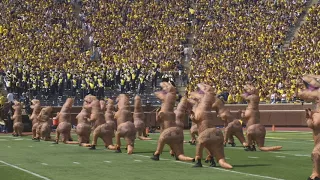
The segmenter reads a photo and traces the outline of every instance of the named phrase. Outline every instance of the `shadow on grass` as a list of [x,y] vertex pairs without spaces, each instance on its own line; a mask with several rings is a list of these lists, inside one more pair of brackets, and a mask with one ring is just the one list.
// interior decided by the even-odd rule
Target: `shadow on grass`
[[271,164],[244,164],[242,165],[231,165],[234,167],[260,167],[267,166],[271,166]]

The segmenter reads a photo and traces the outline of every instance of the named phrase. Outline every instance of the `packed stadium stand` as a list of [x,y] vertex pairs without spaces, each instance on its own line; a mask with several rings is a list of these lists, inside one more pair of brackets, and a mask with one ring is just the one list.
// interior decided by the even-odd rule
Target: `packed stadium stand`
[[278,93],[282,102],[293,101],[295,92],[290,91],[292,86],[296,91],[297,78],[305,72],[297,71],[301,74],[289,74],[299,68],[305,68],[296,66],[288,66],[283,63],[292,63],[291,59],[280,59],[275,55],[281,52],[284,41],[291,28],[295,25],[302,12],[306,10],[306,6],[310,1],[301,0],[293,1],[247,1],[243,0],[235,1],[203,1],[199,0],[197,4],[196,23],[195,30],[194,61],[191,62],[191,71],[190,75],[192,79],[188,88],[193,89],[196,84],[203,81],[216,87],[218,92],[226,92],[226,100],[230,103],[238,103],[242,101],[240,95],[242,92],[242,87],[247,81],[255,82],[260,90],[261,102],[271,102],[270,96],[275,97],[274,93]]
[[[158,88],[159,82],[166,80],[183,87],[188,81],[187,92],[194,90],[197,83],[205,82],[215,87],[218,95],[222,96],[227,103],[244,103],[240,97],[243,85],[249,81],[256,83],[260,89],[261,102],[272,103],[280,102],[284,103],[296,101],[295,95],[300,87],[299,77],[305,73],[319,73],[319,5],[309,6],[312,1],[304,0],[287,1],[283,0],[266,1],[246,0],[207,1],[203,0],[174,1],[170,0],[159,1],[131,0],[108,1],[90,0],[73,0],[69,1],[59,0],[37,1],[33,0],[17,1],[4,0],[0,2],[0,48],[0,68],[7,91],[13,93],[16,99],[28,97],[41,99],[44,104],[59,105],[69,96],[76,97],[76,105],[82,105],[81,99],[87,94],[94,94],[101,99],[116,97],[119,93],[142,94],[143,103],[160,104],[152,93]],[[187,76],[182,65],[186,54],[185,50],[190,23],[190,19],[195,39],[191,45],[193,54],[190,63],[190,72]],[[300,20],[306,20],[287,49],[283,48],[286,40]],[[304,19],[304,11],[307,15]]]

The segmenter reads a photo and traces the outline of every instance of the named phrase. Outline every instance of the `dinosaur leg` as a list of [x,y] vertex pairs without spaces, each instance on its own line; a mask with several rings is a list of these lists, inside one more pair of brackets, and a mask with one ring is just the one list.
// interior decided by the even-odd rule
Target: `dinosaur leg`
[[236,132],[235,135],[237,138],[241,143],[244,147],[248,146],[248,145],[243,134],[242,128],[241,130]]
[[134,149],[134,139],[136,138],[129,137],[125,137],[125,140],[127,144],[127,154],[132,154]]
[[107,135],[103,136],[102,138],[104,142],[105,147],[108,149],[112,150],[116,150],[116,146],[114,146],[112,140],[112,136],[105,136]]
[[247,131],[247,137],[248,145],[245,150],[246,151],[256,151],[255,147],[253,143],[253,140],[254,138],[252,133],[248,133]]
[[153,157],[150,158],[154,160],[159,160],[159,157],[162,152],[167,140],[168,137],[169,139],[169,135],[168,134],[164,134],[164,133],[163,131],[161,135],[160,133],[160,137],[158,141],[157,149],[154,154]]
[[120,132],[117,131],[115,135],[116,143],[116,151],[114,152],[119,153],[121,153],[121,147],[120,149],[121,145],[121,141],[120,137],[121,139]]
[[52,144],[58,144],[60,138],[60,134],[59,130],[56,130],[56,135],[55,142]]
[[198,162],[192,167],[202,167],[201,158],[202,160],[203,156],[204,143],[202,143],[198,142],[196,145],[196,155],[195,160]]
[[234,142],[234,138],[232,134],[228,139],[228,144],[229,144],[233,147],[237,146],[236,145]]
[[191,134],[191,141],[189,143],[192,145],[196,145],[196,134],[197,133],[193,132]]
[[98,138],[100,134],[100,130],[99,132],[97,127],[93,134],[93,141],[92,139],[91,147],[88,149],[92,150],[95,150],[96,148]]
[[210,151],[206,148],[205,147],[207,154],[207,156],[205,160],[205,163],[212,162],[213,161],[214,163],[214,159]]
[[185,156],[184,154],[183,145],[183,141],[180,142],[175,144],[172,145],[174,146],[172,146],[175,152],[176,156],[177,159],[183,161],[190,161],[195,162],[195,159],[190,157]]
[[145,131],[146,130],[142,130],[138,132],[138,139],[143,140],[151,140],[151,138],[146,137],[148,136]]
[[35,123],[32,127],[32,139],[36,139],[36,132],[38,124],[39,123]]
[[[222,168],[228,169],[232,169],[233,167],[225,161],[224,148],[222,141],[221,142],[221,143],[218,142],[210,144],[208,148],[211,153],[216,159],[218,163],[219,163]],[[213,165],[213,161],[211,165],[212,166],[214,166],[215,162]]]
[[169,152],[172,157],[175,157],[175,153],[174,153],[172,145],[169,145],[170,148],[170,152]]
[[320,158],[319,147],[320,149],[319,145],[316,145],[313,150],[311,156],[311,157],[313,164],[313,170],[311,176],[308,178],[314,180],[320,179]]

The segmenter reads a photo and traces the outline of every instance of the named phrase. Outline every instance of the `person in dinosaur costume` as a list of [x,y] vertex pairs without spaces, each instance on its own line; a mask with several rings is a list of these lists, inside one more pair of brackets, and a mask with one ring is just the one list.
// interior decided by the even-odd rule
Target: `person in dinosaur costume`
[[313,164],[313,168],[312,173],[310,177],[308,177],[308,180],[320,180],[320,135],[319,137],[320,131],[320,76],[312,75],[306,75],[302,77],[302,79],[306,87],[307,88],[303,90],[298,93],[298,97],[304,100],[308,101],[312,101],[316,103],[316,109],[312,111],[311,109],[306,109],[306,120],[307,126],[313,130],[314,147],[311,156]]
[[91,112],[90,117],[90,121],[94,123],[95,127],[93,130],[93,139],[91,144],[85,143],[81,144],[84,146],[89,147],[90,150],[95,150],[96,148],[98,138],[101,138],[104,142],[105,147],[109,149],[115,150],[116,148],[113,146],[112,139],[114,135],[114,129],[112,124],[108,124],[105,119],[104,113],[101,107],[105,107],[105,105],[101,106],[102,102],[97,99],[92,98],[95,99],[91,102],[85,105],[84,107],[89,109]]
[[12,117],[13,123],[13,127],[14,133],[13,131],[13,136],[22,136],[23,128],[24,128],[24,124],[22,122],[22,104],[20,102],[16,101],[15,101],[13,106],[12,106],[14,110],[14,113]]
[[[118,128],[117,127],[116,121],[114,117],[115,113],[115,105],[113,100],[109,98],[107,102],[107,105],[105,113],[105,117],[106,123],[110,124],[113,127],[114,131]],[[114,134],[113,137],[115,136]]]
[[203,154],[203,149],[206,148],[210,156],[212,156],[211,160],[211,165],[209,165],[213,167],[217,165],[216,164],[213,159],[213,155],[214,156],[222,168],[230,169],[233,167],[226,162],[224,152],[224,139],[222,131],[220,129],[216,129],[213,123],[214,117],[213,109],[212,105],[215,101],[216,97],[213,89],[211,86],[204,84],[198,84],[199,92],[195,92],[195,94],[202,94],[193,98],[200,98],[196,107],[191,114],[191,120],[198,125],[198,131],[199,135],[197,139],[196,150],[196,156],[195,158],[197,162],[193,167],[202,167],[201,161]]
[[38,138],[36,138],[37,136],[36,131],[38,127],[39,123],[38,124],[38,119],[37,119],[41,111],[41,105],[39,100],[35,99],[34,99],[30,102],[32,103],[31,108],[32,110],[33,108],[33,111],[30,117],[29,118],[32,122],[32,139],[36,140]]
[[[189,133],[190,131],[191,140],[189,141],[185,141],[185,143],[190,143],[190,145],[196,145],[196,141],[198,134],[198,127],[196,123],[192,122],[191,129],[190,127]],[[188,99],[189,102],[192,106],[192,110],[193,112],[196,108],[199,102],[197,100],[198,97],[199,99],[203,96],[198,96],[198,95],[194,93],[196,92],[192,92],[191,91],[190,96]]]
[[78,142],[77,142],[81,147],[82,143],[89,143],[90,139],[91,129],[91,125],[89,119],[90,115],[90,111],[84,104],[81,111],[76,117],[77,120],[76,133],[78,137]]
[[256,151],[255,144],[257,144],[258,148],[262,151],[271,151],[278,150],[282,148],[282,146],[264,147],[265,142],[266,130],[264,126],[260,124],[260,120],[259,103],[260,99],[258,90],[252,85],[248,84],[244,86],[244,90],[245,92],[242,96],[248,103],[248,105],[246,109],[242,115],[242,119],[246,122],[247,136],[247,143],[248,143],[245,150],[248,151]]
[[51,117],[53,109],[53,108],[49,106],[50,107],[46,107],[42,108],[37,118],[38,120],[38,124],[36,132],[37,135],[35,139],[37,139],[39,142],[41,138],[43,141],[47,141],[51,140],[51,138],[50,134],[52,130],[52,121]]
[[67,142],[71,137],[70,138],[71,130],[71,111],[74,101],[74,99],[72,98],[67,98],[66,102],[65,102],[60,111],[55,118],[56,118],[59,120],[59,124],[56,130],[56,138],[54,144],[58,144],[60,137],[61,133],[62,135],[62,142],[66,144],[69,142]]
[[169,145],[172,151],[172,155],[174,155],[178,160],[187,161],[194,161],[194,158],[188,157],[184,155],[184,151],[183,147],[184,139],[183,129],[177,126],[176,121],[176,114],[174,113],[174,109],[176,98],[176,88],[171,84],[167,82],[161,82],[160,85],[163,91],[155,92],[156,97],[160,99],[162,103],[161,108],[156,118],[160,125],[161,129],[160,136],[158,142],[157,149],[151,158],[152,159],[158,161],[161,154],[166,143]]
[[138,139],[143,140],[151,140],[151,138],[148,138],[146,132],[146,128],[145,115],[143,111],[142,104],[142,102],[140,96],[136,95],[134,101],[134,110],[133,117],[134,123],[136,130],[138,133]]
[[218,117],[225,122],[224,123],[224,145],[226,146],[227,143],[234,147],[236,146],[233,136],[236,136],[241,143],[244,147],[247,147],[248,145],[245,140],[245,138],[243,134],[242,121],[243,120],[237,119],[231,114],[231,113],[229,109],[228,109],[224,106],[224,102],[219,98],[216,98],[216,100],[213,104],[213,108],[216,112]]
[[133,116],[131,112],[130,107],[129,97],[125,94],[120,94],[117,98],[117,111],[115,114],[115,118],[117,122],[117,130],[115,135],[116,143],[116,149],[118,149],[114,152],[121,153],[121,143],[120,138],[122,137],[125,139],[127,147],[127,152],[128,154],[132,154],[134,149],[134,144],[136,137],[136,131],[137,133],[135,126],[133,122]]
[[188,98],[186,97],[182,97],[177,107],[174,111],[175,115],[176,115],[176,119],[175,121],[177,126],[183,129],[184,129],[184,122],[186,118],[187,118],[191,111],[192,105],[188,100]]

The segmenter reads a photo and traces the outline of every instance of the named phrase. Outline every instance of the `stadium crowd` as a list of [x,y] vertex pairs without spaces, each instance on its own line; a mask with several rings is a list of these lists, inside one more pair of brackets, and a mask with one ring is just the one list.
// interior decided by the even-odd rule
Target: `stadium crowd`
[[[38,1],[34,0],[16,1],[6,0],[0,2],[0,45],[3,49],[0,53],[0,66],[3,73],[8,91],[17,93],[18,97],[29,91],[33,98],[40,94],[45,98],[56,93],[62,96],[66,90],[70,89],[74,97],[79,93],[81,98],[88,93],[104,98],[104,89],[119,90],[123,93],[130,92],[144,93],[146,87],[156,88],[159,78],[172,81],[172,71],[182,70],[181,61],[184,54],[184,46],[188,30],[189,1],[150,1],[138,0],[132,1],[120,0],[116,1],[82,0],[73,0],[69,1],[59,0]],[[296,23],[306,6],[307,0],[284,1],[280,0],[268,1],[229,0],[223,1],[214,1],[196,0],[196,11],[192,10],[192,14],[196,23],[193,31],[195,36],[194,51],[188,82],[187,92],[193,91],[197,83],[204,82],[215,86],[217,93],[223,97],[227,103],[244,103],[240,95],[242,91],[242,85],[249,81],[254,82],[260,89],[261,102],[271,103],[295,101],[297,91],[300,87],[299,76],[304,73],[320,73],[314,70],[319,67],[319,35],[318,31],[319,5],[312,7],[308,15],[306,23],[301,27],[298,37],[291,42],[288,50],[283,49],[284,42],[290,30]],[[171,72],[167,74],[162,72]]]
[[255,84],[260,90],[261,102],[269,102],[274,103],[277,101],[284,102],[296,100],[295,94],[297,89],[297,84],[298,74],[293,74],[288,72],[305,67],[287,66],[283,63],[291,61],[288,59],[276,59],[276,53],[280,53],[287,34],[292,26],[296,23],[303,10],[306,5],[307,1],[303,0],[287,1],[247,1],[243,0],[233,1],[211,1],[199,0],[197,10],[195,17],[197,22],[195,28],[195,32],[194,59],[191,63],[190,83],[188,87],[189,91],[193,89],[197,83],[203,81],[214,86],[217,90],[219,95],[221,92],[225,100],[229,103],[241,103],[242,86],[248,81],[255,82]]

